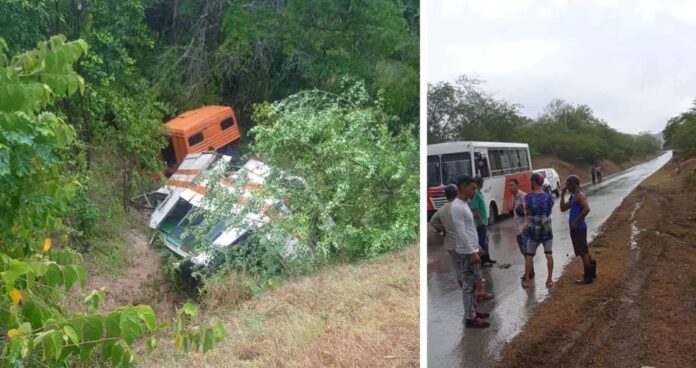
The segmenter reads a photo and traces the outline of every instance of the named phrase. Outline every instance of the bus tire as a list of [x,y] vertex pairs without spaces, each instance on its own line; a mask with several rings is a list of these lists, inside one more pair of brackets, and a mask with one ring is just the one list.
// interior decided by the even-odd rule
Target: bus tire
[[557,186],[555,190],[554,189],[554,193],[556,197],[560,197],[560,184],[561,183],[557,182]]
[[492,225],[496,223],[498,219],[498,212],[497,207],[494,202],[491,202],[489,206],[489,219],[488,226]]

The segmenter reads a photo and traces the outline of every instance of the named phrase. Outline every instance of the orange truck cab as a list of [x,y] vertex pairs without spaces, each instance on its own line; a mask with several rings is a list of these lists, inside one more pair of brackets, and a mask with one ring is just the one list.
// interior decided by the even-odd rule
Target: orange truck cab
[[231,107],[225,106],[204,106],[197,109],[185,112],[166,123],[169,129],[169,143],[162,151],[162,155],[167,164],[166,175],[169,176],[174,173],[187,154],[208,151],[216,151],[231,156],[237,160],[241,154],[239,144],[241,136],[235,114]]

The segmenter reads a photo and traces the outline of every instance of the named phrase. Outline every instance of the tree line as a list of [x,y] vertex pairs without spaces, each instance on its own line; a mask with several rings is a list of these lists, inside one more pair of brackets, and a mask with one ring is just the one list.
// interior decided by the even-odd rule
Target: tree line
[[677,150],[683,153],[687,157],[696,156],[696,101],[694,101],[693,106],[688,110],[668,120],[667,124],[662,132],[665,147]]
[[591,165],[605,158],[620,163],[633,159],[638,159],[661,150],[661,143],[657,137],[647,132],[635,135],[620,132],[609,126],[607,122],[595,116],[591,108],[586,105],[575,105],[559,99],[552,100],[541,114],[534,119],[522,115],[520,111],[522,106],[493,96],[482,89],[482,81],[464,76],[452,82],[441,82],[428,85],[428,144],[456,140],[467,140],[517,142],[529,143],[533,155],[553,155],[570,162]]

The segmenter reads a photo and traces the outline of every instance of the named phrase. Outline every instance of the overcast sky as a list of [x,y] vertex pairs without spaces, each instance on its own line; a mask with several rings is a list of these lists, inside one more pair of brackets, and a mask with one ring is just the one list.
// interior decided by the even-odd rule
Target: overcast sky
[[524,106],[521,113],[535,118],[553,98],[560,98],[574,104],[585,104],[591,107],[596,115],[618,130],[629,133],[644,131],[660,132],[669,118],[689,108],[696,95],[696,1],[586,0],[578,1],[544,0],[427,0],[428,12],[428,82],[451,81],[463,73],[486,81],[482,88],[498,97]]

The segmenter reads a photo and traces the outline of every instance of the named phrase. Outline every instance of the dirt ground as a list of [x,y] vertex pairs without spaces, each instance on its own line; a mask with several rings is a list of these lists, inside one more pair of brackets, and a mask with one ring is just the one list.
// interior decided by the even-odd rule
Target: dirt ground
[[681,164],[671,162],[646,180],[620,205],[605,224],[602,233],[591,243],[591,253],[598,263],[597,278],[594,284],[587,286],[574,285],[574,280],[583,273],[580,260],[575,260],[554,287],[548,299],[538,306],[523,331],[503,351],[500,367],[696,367],[696,196],[693,187],[688,187],[689,176],[696,170],[696,158]]
[[149,214],[132,208],[129,214],[132,226],[128,230],[125,236],[128,251],[122,273],[118,276],[100,275],[89,274],[86,291],[105,287],[107,291],[107,298],[102,310],[110,310],[120,305],[135,304],[147,304],[152,306],[157,318],[161,320],[168,319],[175,316],[175,306],[183,303],[171,285],[164,277],[162,271],[161,258],[157,250],[150,245],[148,237],[151,233],[147,225],[149,221]]
[[[562,180],[572,174],[579,176],[582,182],[585,183],[591,182],[591,169],[589,166],[572,164],[553,156],[541,156],[533,159],[533,166],[535,169],[548,168],[554,168],[559,174]],[[631,167],[654,158],[659,155],[651,155],[642,160],[634,160],[626,162],[622,164],[618,164],[608,160],[601,161],[601,164],[603,177],[606,177],[612,174],[623,171]]]
[[283,285],[279,288],[247,301],[234,308],[221,307],[203,312],[207,318],[216,317],[223,321],[227,334],[225,340],[207,355],[175,353],[170,340],[161,340],[162,345],[145,361],[138,365],[147,367],[417,367],[419,363],[419,262],[418,245],[413,245],[402,251],[374,260],[328,268]]

